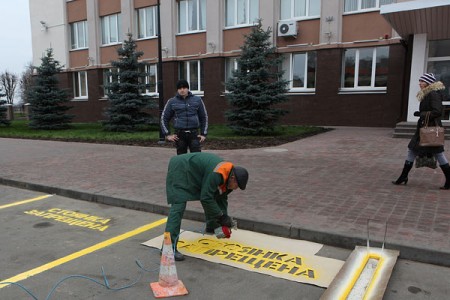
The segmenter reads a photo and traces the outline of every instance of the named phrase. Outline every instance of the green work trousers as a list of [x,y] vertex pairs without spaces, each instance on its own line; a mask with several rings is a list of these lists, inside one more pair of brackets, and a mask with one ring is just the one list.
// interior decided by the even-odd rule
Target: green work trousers
[[177,249],[176,246],[180,232],[181,227],[181,223],[185,209],[186,209],[186,202],[181,202],[183,203],[176,203],[172,204],[169,210],[169,213],[165,231],[170,232],[172,244],[174,245],[174,249]]

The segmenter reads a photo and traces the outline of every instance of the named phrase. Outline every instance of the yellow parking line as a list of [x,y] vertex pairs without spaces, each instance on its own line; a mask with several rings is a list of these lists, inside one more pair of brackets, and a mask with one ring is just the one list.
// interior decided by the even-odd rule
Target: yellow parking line
[[109,246],[144,232],[166,223],[167,219],[168,218],[164,218],[149,224],[140,227],[133,230],[112,238],[97,244],[74,253],[61,258],[54,261],[33,269],[22,273],[10,278],[4,280],[0,282],[0,289],[4,287],[8,286],[8,284],[1,284],[6,282],[15,283],[21,281],[27,278],[43,272],[63,264],[70,261],[91,253],[98,250]]
[[4,205],[0,206],[0,209],[2,209],[10,207],[24,204],[40,200],[45,199],[52,196],[53,195],[43,195],[45,196],[41,196],[30,199],[20,201]]

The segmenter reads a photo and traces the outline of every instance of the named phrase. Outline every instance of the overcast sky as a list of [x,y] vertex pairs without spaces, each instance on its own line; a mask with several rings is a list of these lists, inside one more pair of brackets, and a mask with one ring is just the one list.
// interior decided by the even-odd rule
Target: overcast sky
[[1,14],[0,21],[0,74],[6,70],[19,75],[25,70],[26,65],[32,61],[31,40],[30,18],[29,11],[29,0],[0,0],[0,10]]

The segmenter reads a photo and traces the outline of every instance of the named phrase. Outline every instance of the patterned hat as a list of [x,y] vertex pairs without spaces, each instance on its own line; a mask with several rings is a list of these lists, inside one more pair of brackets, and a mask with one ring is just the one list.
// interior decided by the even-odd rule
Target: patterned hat
[[437,81],[436,80],[436,79],[434,74],[432,73],[426,73],[422,75],[419,79],[419,81],[422,81],[428,83],[426,84],[431,84]]

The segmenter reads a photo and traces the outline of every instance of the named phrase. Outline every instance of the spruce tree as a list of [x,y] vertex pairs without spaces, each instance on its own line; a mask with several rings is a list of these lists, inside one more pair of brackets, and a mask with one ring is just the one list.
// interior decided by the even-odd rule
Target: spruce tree
[[41,59],[41,65],[36,68],[37,74],[33,83],[28,92],[28,100],[31,105],[30,110],[30,116],[29,127],[34,129],[57,130],[69,128],[73,117],[65,112],[72,107],[66,105],[69,101],[69,96],[67,91],[62,89],[58,86],[58,75],[61,71],[62,67],[58,61],[54,59],[53,49],[49,48]]
[[274,107],[276,104],[284,102],[288,99],[285,95],[287,89],[288,81],[282,78],[283,72],[280,67],[282,58],[275,53],[276,48],[272,46],[270,41],[271,29],[263,30],[260,19],[258,24],[252,28],[251,33],[245,36],[244,44],[241,48],[241,56],[237,59],[238,69],[233,72],[233,77],[226,83],[226,87],[229,92],[226,97],[231,107],[225,114],[228,121],[228,125],[236,134],[243,135],[265,135],[273,131],[281,116],[287,113],[287,111]]
[[[10,125],[10,121],[7,118],[7,107],[4,105],[8,102],[5,100],[0,99],[0,125],[4,125],[8,126]],[[0,98],[4,97],[7,95],[3,93],[2,93],[0,89]]]
[[108,91],[109,105],[105,111],[106,120],[102,122],[105,130],[131,132],[136,130],[150,122],[151,116],[143,110],[145,109],[151,109],[156,106],[156,102],[146,95],[141,95],[146,88],[145,79],[146,74],[144,70],[145,64],[137,60],[143,55],[143,51],[136,51],[137,45],[129,32],[128,39],[124,41],[123,46],[117,49],[119,60],[110,62],[115,72],[109,72],[109,75],[113,78],[112,82],[106,85]]

